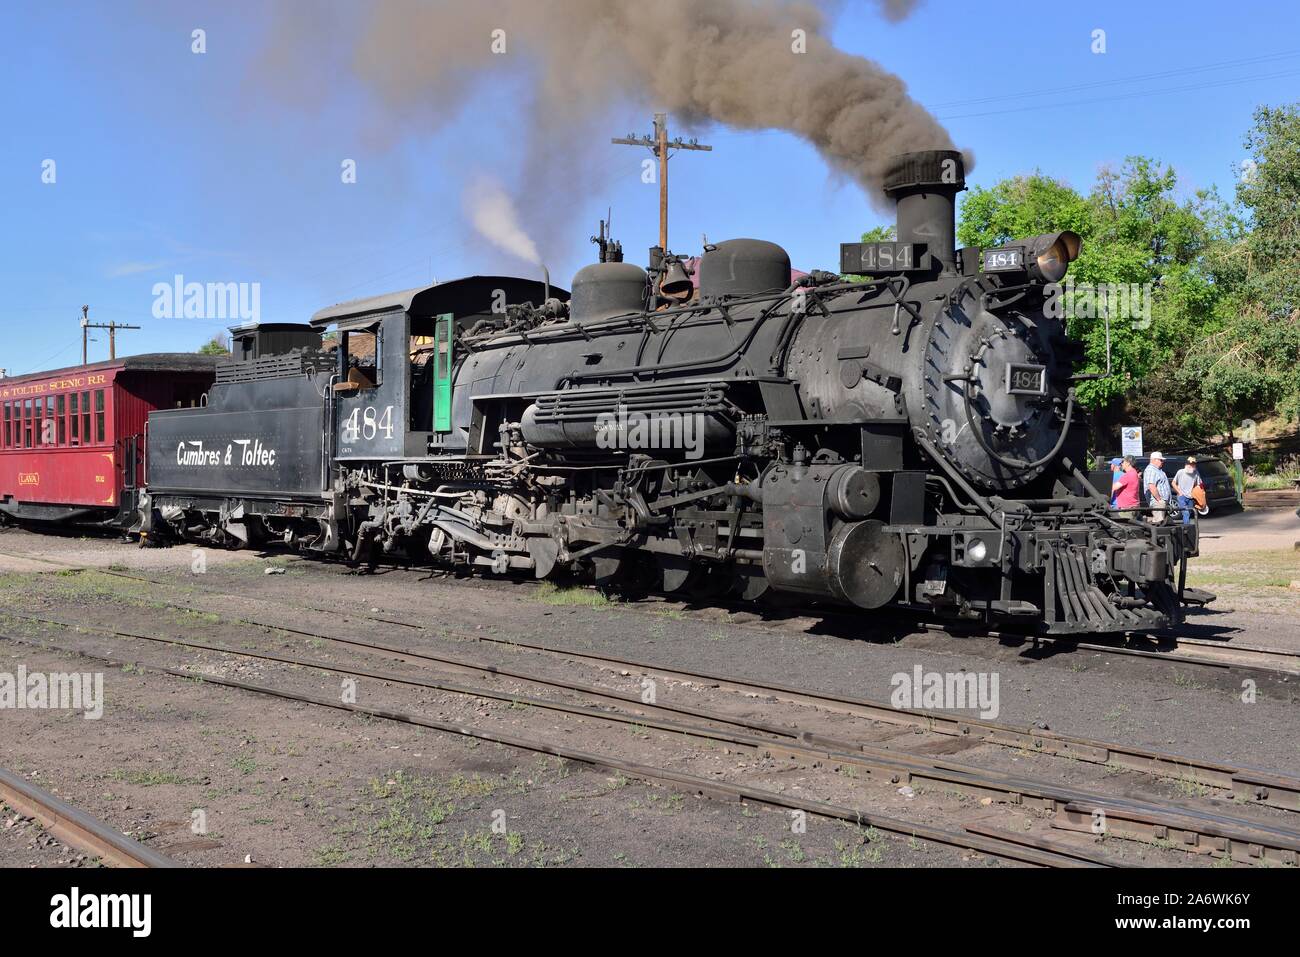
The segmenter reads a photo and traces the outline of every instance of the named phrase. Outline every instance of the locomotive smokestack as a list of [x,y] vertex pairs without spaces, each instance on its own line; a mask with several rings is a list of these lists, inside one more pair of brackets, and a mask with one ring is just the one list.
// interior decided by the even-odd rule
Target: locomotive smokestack
[[965,188],[963,154],[955,150],[930,150],[900,154],[884,180],[883,189],[897,204],[897,237],[899,242],[925,243],[932,257],[942,264],[944,271],[952,272],[955,268],[955,200],[957,193]]

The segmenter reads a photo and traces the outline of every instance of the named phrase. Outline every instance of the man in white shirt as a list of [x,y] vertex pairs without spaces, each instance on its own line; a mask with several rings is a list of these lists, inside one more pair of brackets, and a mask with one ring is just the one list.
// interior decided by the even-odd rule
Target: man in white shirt
[[1157,451],[1151,455],[1149,464],[1143,472],[1143,488],[1147,496],[1151,512],[1149,520],[1152,524],[1163,524],[1171,497],[1170,482],[1163,468],[1164,460],[1163,454]]

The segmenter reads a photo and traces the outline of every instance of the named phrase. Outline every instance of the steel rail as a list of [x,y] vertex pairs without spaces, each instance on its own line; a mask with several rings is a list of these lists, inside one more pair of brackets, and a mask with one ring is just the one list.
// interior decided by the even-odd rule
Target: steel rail
[[4,769],[0,769],[0,801],[24,816],[36,820],[44,830],[63,843],[114,866],[134,868],[164,868],[177,866],[176,862],[98,820],[52,793]]
[[[897,709],[888,703],[822,693],[725,675],[687,671],[655,664],[564,649],[508,638],[447,631],[447,635],[589,661],[604,667],[635,668],[645,674],[656,674],[688,681],[703,681],[741,692],[770,694],[783,700],[958,737],[970,737],[1004,748],[1028,750],[1230,791],[1235,798],[1285,810],[1300,811],[1300,779],[1264,768],[1235,765],[1129,745],[1033,728],[1022,728],[919,709]],[[299,604],[305,610],[409,628],[426,633],[438,633],[424,625],[397,619]],[[185,585],[114,570],[90,570],[142,583],[179,588]],[[239,622],[310,637],[348,640],[245,618]],[[1166,655],[1105,645],[1087,645],[1095,650],[1151,655],[1173,662]],[[205,588],[200,591],[213,597],[249,598]],[[50,559],[31,559],[61,567],[86,568]],[[389,653],[416,654],[390,645]],[[1213,666],[1230,667],[1215,661]]]
[[[917,621],[916,627],[932,633],[939,633],[962,639],[978,637],[1029,644],[1060,645],[1081,650],[1114,653],[1169,664],[1185,664],[1221,670],[1235,670],[1285,680],[1300,676],[1300,649],[1295,651],[1251,645],[1237,645],[1211,642],[1199,638],[1178,636],[1168,631],[1150,632],[1126,632],[1115,642],[1081,640],[1082,635],[1051,635],[1011,632],[994,629],[966,630],[958,624]],[[835,619],[849,620],[852,613],[843,609],[823,608],[790,609],[825,621]],[[1175,646],[1170,649],[1143,648],[1117,643],[1144,639],[1172,641]],[[176,584],[120,572],[104,571],[103,573],[175,588]],[[716,601],[715,607],[753,614],[754,606]],[[770,629],[742,623],[732,625],[765,633]],[[373,620],[424,628],[410,623],[376,618]],[[1215,657],[1205,652],[1216,650],[1232,657]],[[313,609],[333,614],[339,613],[325,609]]]
[[[764,694],[800,704],[957,737],[971,737],[996,746],[1044,753],[1231,791],[1236,798],[1300,813],[1300,778],[1265,769],[1229,764],[1115,742],[1064,734],[1044,729],[1026,728],[923,709],[896,708],[892,704],[855,697],[841,696],[714,673],[693,671],[491,635],[450,631],[446,632],[464,640],[505,645],[588,662],[607,668],[632,670],[686,681],[704,682],[740,692]],[[432,628],[404,621],[343,613],[347,617],[356,617],[437,634]],[[312,608],[322,613],[336,615],[340,612]],[[280,627],[259,622],[262,627]]]
[[[619,700],[625,706],[722,722],[795,740],[775,741],[647,717],[615,714],[541,698],[427,680],[300,657],[235,649],[186,639],[145,635],[10,613],[12,617],[73,629],[241,657],[509,702],[618,723],[631,724],[748,749],[762,755],[813,764],[853,765],[870,774],[888,775],[891,784],[923,782],[961,789],[976,796],[1036,807],[1062,817],[1067,809],[1087,808],[1092,820],[1136,822],[1150,827],[1127,827],[1122,834],[1151,842],[1179,834],[1182,849],[1199,853],[1212,853],[1246,863],[1258,862],[1296,864],[1300,859],[1300,831],[1196,809],[1115,797],[991,771],[956,762],[866,745],[829,741],[819,746],[808,743],[814,736],[799,731],[743,721],[714,712],[661,705],[649,706],[587,686],[564,683],[556,686],[601,698]],[[490,674],[505,674],[497,669],[458,660],[455,664]],[[550,686],[554,682],[515,671],[509,676]],[[316,635],[323,639],[367,648],[368,643]]]
[[912,822],[844,806],[629,761],[613,755],[581,750],[469,724],[448,722],[393,709],[372,708],[282,688],[256,684],[77,649],[28,641],[2,634],[1,639],[75,654],[116,667],[128,666],[143,671],[339,710],[503,745],[537,753],[546,754],[649,782],[658,783],[705,797],[750,802],[817,815],[897,834],[1040,866],[1069,867],[1111,867],[1111,861],[1087,849],[1047,850],[988,837],[977,833]]
[[[304,610],[400,626],[430,634],[442,632],[462,639],[517,647],[552,655],[590,661],[600,666],[631,669],[686,681],[704,681],[739,692],[765,694],[800,704],[957,737],[970,737],[995,746],[1034,751],[1230,791],[1235,798],[1300,813],[1300,778],[1272,770],[1224,763],[1120,743],[1032,728],[1025,728],[920,709],[899,709],[888,703],[840,696],[713,673],[698,672],[482,634],[430,628],[422,624],[389,617],[366,615],[309,605],[297,605]],[[237,618],[242,623],[317,638],[345,642],[349,640],[247,618]],[[113,570],[97,570],[110,576],[172,588],[191,586]],[[1098,650],[1151,655],[1156,653],[1089,644]],[[250,598],[201,587],[202,593],[215,597]],[[387,652],[430,657],[426,654],[387,645]],[[67,567],[81,567],[45,559],[36,560]],[[178,607],[193,607],[180,602],[171,602]]]
[[[982,637],[999,641],[1012,640],[1025,644],[1063,645],[1080,650],[1117,654],[1170,664],[1185,664],[1222,670],[1235,670],[1286,679],[1300,676],[1300,649],[1294,650],[1248,645],[1222,644],[1188,636],[1178,636],[1167,631],[1125,633],[1121,640],[1126,642],[1136,639],[1161,639],[1175,642],[1174,649],[1166,650],[1134,647],[1124,644],[1080,640],[1075,635],[1047,635],[1000,631],[993,629],[969,630],[933,622],[919,622],[917,626],[929,632],[946,634],[963,639]],[[86,571],[164,587],[187,587],[176,583],[113,569],[62,562],[56,560],[21,555],[0,550],[0,554],[78,571]],[[824,618],[846,615],[844,611],[832,609],[809,609],[806,614],[817,614]],[[426,630],[424,626],[372,616],[354,616]],[[217,596],[248,598],[208,589],[202,589],[205,593]],[[304,605],[306,609],[337,615],[339,611]],[[753,611],[752,607],[736,605],[733,610]],[[1209,651],[1219,651],[1224,657],[1214,657]]]
[[[1171,664],[1186,664],[1224,670],[1234,670],[1287,679],[1300,676],[1300,651],[1212,643],[1201,639],[1179,637],[1163,633],[1127,632],[1121,640],[1126,644],[1077,640],[1074,636],[1032,635],[985,630],[978,635],[996,640],[1015,639],[1027,643],[1039,642],[1051,645],[1064,645],[1074,649],[1116,654]],[[1137,647],[1126,643],[1135,639],[1148,640],[1153,638],[1174,641],[1174,647],[1167,650]],[[932,628],[927,624],[926,629],[948,633],[942,626]]]

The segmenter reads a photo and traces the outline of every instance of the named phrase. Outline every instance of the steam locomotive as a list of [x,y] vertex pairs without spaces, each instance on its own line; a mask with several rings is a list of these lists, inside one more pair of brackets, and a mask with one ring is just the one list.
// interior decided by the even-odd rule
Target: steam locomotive
[[578,271],[570,293],[523,277],[477,276],[326,308],[305,325],[275,324],[235,330],[235,355],[219,367],[205,407],[153,412],[139,529],[147,536],[251,546],[273,542],[368,563],[387,553],[503,575],[571,576],[603,585],[753,601],[770,594],[867,610],[894,607],[929,616],[1051,633],[1135,631],[1177,624],[1186,605],[1213,597],[1185,587],[1187,559],[1198,554],[1196,525],[1159,525],[1109,509],[1109,480],[1085,472],[1086,429],[1075,393],[1082,351],[1050,309],[1053,289],[1079,251],[1079,237],[1069,231],[1029,238],[995,249],[955,249],[954,198],[965,187],[961,153],[931,150],[899,157],[885,188],[897,205],[897,241],[843,244],[839,271],[794,275],[786,252],[773,243],[737,238],[705,249],[692,278],[685,260],[655,246],[647,270],[623,261],[619,245],[600,236],[601,260]]

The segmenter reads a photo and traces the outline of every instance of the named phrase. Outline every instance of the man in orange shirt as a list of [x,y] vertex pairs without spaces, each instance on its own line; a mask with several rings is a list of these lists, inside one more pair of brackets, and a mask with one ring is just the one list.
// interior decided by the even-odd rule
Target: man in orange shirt
[[1197,505],[1195,498],[1195,492],[1197,488],[1203,485],[1197,466],[1196,456],[1188,456],[1184,467],[1177,472],[1172,481],[1173,491],[1176,495],[1177,503],[1181,510],[1183,524],[1191,523],[1191,509]]

